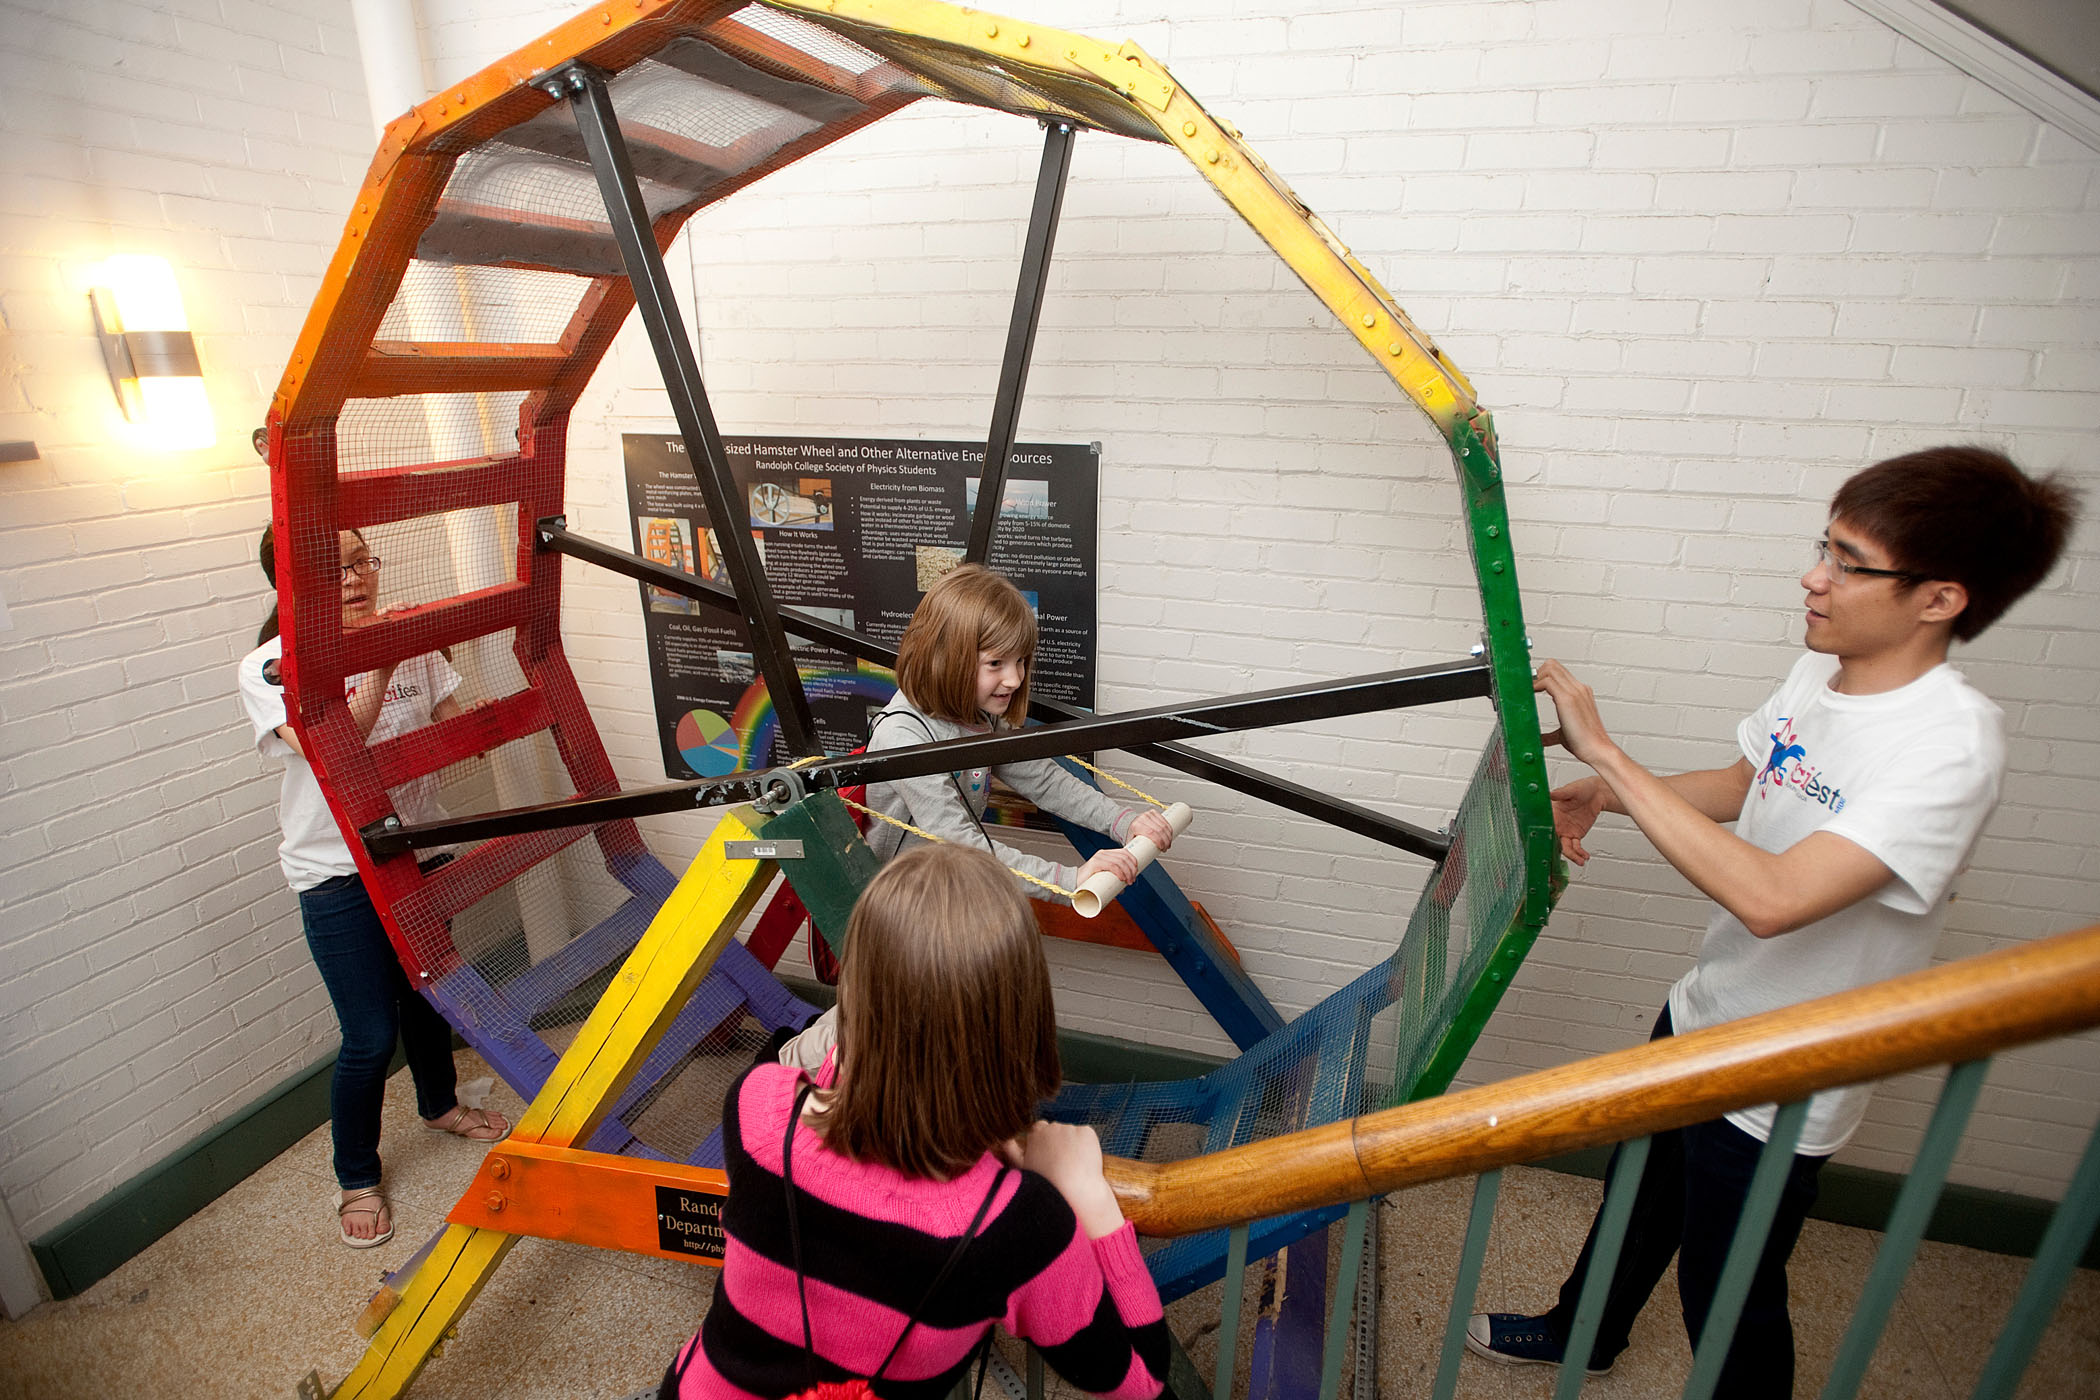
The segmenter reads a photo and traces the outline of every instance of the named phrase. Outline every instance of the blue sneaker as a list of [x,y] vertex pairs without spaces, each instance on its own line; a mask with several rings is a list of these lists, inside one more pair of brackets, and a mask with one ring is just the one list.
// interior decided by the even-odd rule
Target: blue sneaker
[[[1565,1343],[1555,1337],[1543,1316],[1532,1317],[1506,1313],[1473,1314],[1468,1323],[1465,1344],[1470,1352],[1487,1360],[1510,1365],[1560,1365],[1564,1359]],[[1610,1372],[1613,1363],[1585,1368],[1589,1377],[1601,1376]]]

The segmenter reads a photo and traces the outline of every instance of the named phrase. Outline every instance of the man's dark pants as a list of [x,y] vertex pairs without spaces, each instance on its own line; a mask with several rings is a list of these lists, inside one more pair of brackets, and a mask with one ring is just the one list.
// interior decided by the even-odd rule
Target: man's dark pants
[[[1655,1135],[1591,1355],[1593,1366],[1609,1365],[1627,1345],[1632,1324],[1673,1257],[1678,1256],[1679,1293],[1689,1342],[1697,1346],[1763,1143],[1722,1119]],[[1792,1395],[1794,1349],[1784,1267],[1817,1194],[1817,1176],[1827,1157],[1795,1154],[1715,1395],[1717,1400],[1771,1400]],[[1575,1268],[1561,1289],[1559,1302],[1546,1316],[1547,1326],[1565,1343],[1596,1242],[1598,1225],[1594,1220]],[[1660,1013],[1652,1040],[1672,1034],[1668,1007]],[[1615,1150],[1606,1176],[1607,1193],[1620,1168],[1620,1153]]]

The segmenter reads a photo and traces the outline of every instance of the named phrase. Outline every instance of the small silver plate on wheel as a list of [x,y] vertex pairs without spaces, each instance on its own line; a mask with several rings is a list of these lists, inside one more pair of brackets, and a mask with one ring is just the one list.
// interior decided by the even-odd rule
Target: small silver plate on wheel
[[725,842],[726,858],[733,860],[798,860],[804,857],[804,842],[800,839],[760,840],[729,840]]

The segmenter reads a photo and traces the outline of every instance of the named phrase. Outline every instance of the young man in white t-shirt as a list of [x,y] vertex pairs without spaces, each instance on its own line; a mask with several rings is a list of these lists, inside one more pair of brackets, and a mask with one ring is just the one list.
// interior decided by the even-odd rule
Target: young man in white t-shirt
[[[2006,757],[2000,710],[1946,663],[1951,641],[1975,638],[2053,567],[2074,522],[2076,495],[2058,476],[2032,480],[1997,452],[1948,446],[1897,457],[1855,474],[1839,491],[1804,585],[1807,653],[1766,703],[1737,726],[1738,759],[1729,767],[1658,777],[1633,760],[1607,734],[1591,690],[1555,660],[1540,665],[1536,680],[1559,714],[1558,741],[1596,773],[1553,792],[1557,830],[1570,860],[1588,862],[1582,840],[1603,811],[1629,815],[1666,859],[1716,903],[1696,965],[1671,990],[1654,1035],[1693,1030],[1899,975],[1928,963],[1957,877],[1995,804]],[[1676,1254],[1687,1335],[1696,1346],[1774,1109],[1768,1106],[1656,1136],[1588,1365],[1591,1375],[1609,1371],[1655,1284]],[[1784,1267],[1815,1195],[1818,1170],[1859,1125],[1871,1089],[1859,1086],[1815,1095],[1716,1394],[1719,1398],[1784,1397],[1792,1394],[1793,1342]],[[1469,1351],[1508,1364],[1560,1364],[1596,1236],[1595,1224],[1557,1305],[1544,1315],[1475,1314],[1468,1330]]]

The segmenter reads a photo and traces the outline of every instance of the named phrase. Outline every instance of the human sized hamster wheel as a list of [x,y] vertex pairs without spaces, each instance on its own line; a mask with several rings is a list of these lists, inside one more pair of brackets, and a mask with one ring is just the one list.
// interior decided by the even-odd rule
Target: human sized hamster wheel
[[[339,1395],[393,1395],[406,1386],[516,1239],[531,1234],[711,1262],[720,1258],[718,1109],[722,1087],[768,1035],[811,1014],[733,935],[780,872],[831,941],[872,863],[836,792],[858,784],[1026,758],[1117,749],[1347,830],[1433,868],[1393,955],[1287,1024],[1156,865],[1122,901],[1243,1052],[1215,1074],[1171,1084],[1075,1086],[1050,1111],[1099,1124],[1112,1152],[1154,1156],[1210,1151],[1442,1090],[1551,910],[1560,880],[1494,430],[1464,378],[1255,154],[1142,50],[924,0],[620,0],[598,5],[389,124],[273,402],[268,429],[290,715],[413,982],[530,1104],[439,1235],[392,1283],[393,1306]],[[660,254],[693,213],[891,113],[930,98],[1041,120],[1043,155],[966,559],[988,559],[1076,133],[1171,145],[1273,249],[1448,442],[1484,627],[1476,654],[1447,663],[1104,716],[1038,701],[1025,731],[871,754],[823,755],[787,630],[883,665],[895,656],[870,636],[777,604],[746,522],[755,510],[831,512],[830,496],[748,499],[736,486]],[[793,764],[632,790],[618,782],[563,645],[560,582],[565,559],[610,570],[738,621]],[[643,558],[577,535],[563,514],[569,415],[620,326],[640,311],[713,529],[693,547],[727,583],[683,571],[684,541],[656,537]],[[1189,738],[1487,696],[1498,722],[1455,820],[1433,830],[1186,746]],[[440,648],[467,680],[460,716],[368,747],[342,702],[345,679]],[[386,614],[346,630],[336,592],[339,532],[357,529],[387,558]],[[644,846],[637,816],[720,807],[722,820],[691,868],[675,877]],[[1223,1237],[1198,1234],[1149,1256],[1167,1297],[1219,1276]],[[461,818],[405,826],[389,791],[435,775]],[[1257,1254],[1322,1227],[1331,1210],[1256,1226]],[[456,858],[425,873],[416,860],[443,848]]]

